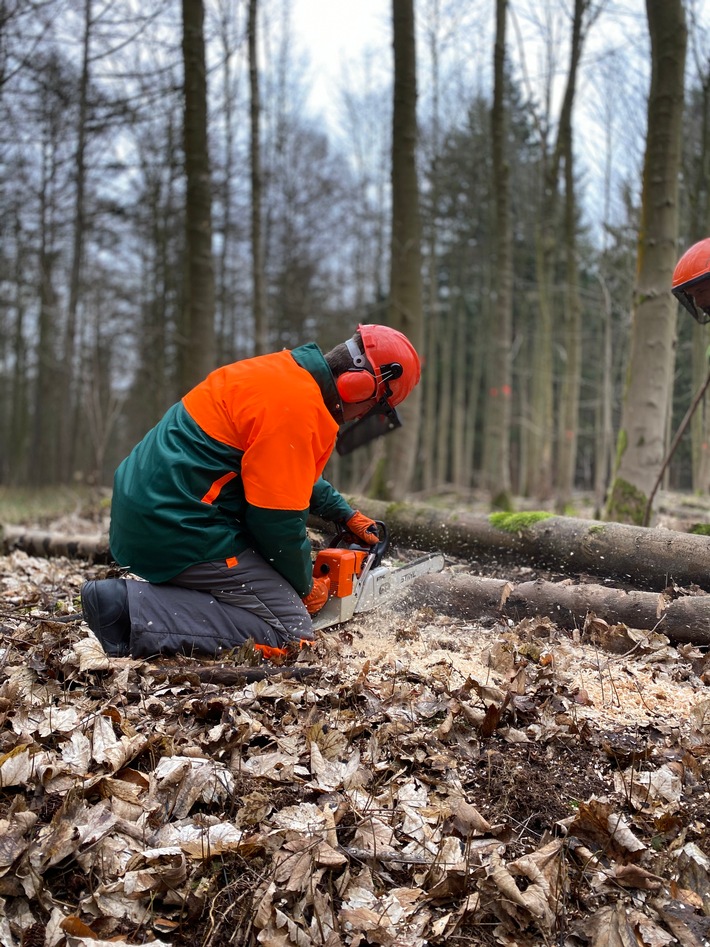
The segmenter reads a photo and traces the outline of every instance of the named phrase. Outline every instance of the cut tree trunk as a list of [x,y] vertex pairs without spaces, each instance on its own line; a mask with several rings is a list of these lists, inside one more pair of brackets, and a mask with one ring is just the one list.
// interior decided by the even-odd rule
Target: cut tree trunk
[[[458,511],[453,512],[416,504],[388,504],[359,497],[349,497],[350,504],[373,518],[386,522],[393,543],[424,550],[434,549],[473,561],[495,561],[501,565],[523,563],[571,575],[602,575],[639,588],[661,590],[672,584],[685,585],[696,584],[710,593],[710,538],[666,529],[637,527],[630,525],[558,516],[548,516],[535,522],[532,514],[527,524],[514,529],[494,527],[489,516]],[[525,523],[524,514],[519,521]]]
[[85,535],[64,535],[41,530],[29,529],[19,526],[0,524],[0,550],[6,555],[17,549],[35,557],[66,557],[72,559],[83,559],[96,564],[106,564],[112,561],[108,546],[108,542],[105,537]]
[[556,583],[540,580],[526,582],[515,585],[504,580],[489,579],[465,574],[440,574],[422,576],[412,587],[410,601],[420,605],[435,604],[436,612],[473,621],[489,616],[517,621],[529,617],[547,617],[562,628],[583,629],[589,618],[593,616],[611,625],[624,625],[630,628],[661,632],[673,642],[706,645],[710,643],[710,595],[690,595],[671,600],[666,595],[650,592],[628,591],[591,584],[572,584],[567,581]]

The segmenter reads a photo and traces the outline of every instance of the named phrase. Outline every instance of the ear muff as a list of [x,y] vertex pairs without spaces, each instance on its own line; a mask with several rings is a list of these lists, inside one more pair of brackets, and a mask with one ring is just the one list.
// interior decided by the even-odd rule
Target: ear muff
[[355,404],[368,401],[374,398],[377,392],[377,380],[367,369],[356,371],[349,371],[342,374],[335,380],[340,397],[347,403]]

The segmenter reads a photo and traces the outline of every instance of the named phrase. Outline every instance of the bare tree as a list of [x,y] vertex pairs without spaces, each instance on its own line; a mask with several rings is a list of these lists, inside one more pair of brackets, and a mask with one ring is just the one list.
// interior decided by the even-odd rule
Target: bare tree
[[638,245],[637,277],[634,298],[630,362],[617,449],[617,464],[606,510],[607,518],[639,524],[643,522],[648,500],[664,457],[672,389],[677,308],[670,292],[672,275],[677,255],[679,176],[687,31],[682,0],[647,0],[646,5],[651,45],[652,69],[642,196],[642,215]]
[[[394,81],[392,143],[392,218],[389,315],[391,324],[406,335],[417,350],[421,351],[423,336],[422,282],[421,267],[421,224],[419,210],[419,193],[416,163],[417,127],[416,106],[417,96],[414,0],[392,0],[394,65]],[[408,489],[413,476],[419,432],[420,390],[416,388],[403,407],[402,414],[406,422],[404,428],[393,436],[388,454],[390,479],[395,492],[399,496]]]
[[563,215],[565,291],[561,327],[562,350],[564,354],[564,367],[559,410],[556,467],[556,500],[558,509],[563,513],[571,498],[574,485],[577,454],[579,416],[579,396],[581,376],[581,303],[579,289],[579,264],[577,250],[578,207],[574,169],[572,105],[584,36],[590,24],[584,21],[591,7],[591,0],[575,0],[572,27],[571,56],[568,85],[562,111],[558,136],[560,156],[564,164],[563,191]]
[[215,346],[214,317],[214,276],[212,245],[210,169],[207,130],[207,91],[204,30],[204,9],[202,0],[182,0],[183,26],[184,93],[185,100],[184,137],[186,187],[186,251],[184,316],[180,340],[179,387],[184,393],[214,368]]
[[[550,114],[550,102],[548,97],[547,114],[538,119],[543,149],[542,188],[541,210],[536,243],[536,263],[538,315],[533,346],[531,397],[531,435],[529,439],[528,492],[538,496],[547,496],[552,492],[554,481],[553,451],[554,439],[553,367],[554,281],[559,242],[560,212],[560,170],[565,160],[571,179],[572,129],[572,116],[580,58],[586,30],[584,21],[592,0],[574,0],[570,45],[570,55],[565,88],[553,148],[548,150],[547,142]],[[574,219],[573,180],[569,181],[568,193],[573,205],[565,211],[568,217],[571,210]],[[576,436],[576,414],[573,421],[568,417],[565,427],[565,438],[571,422]],[[550,47],[554,41],[548,31],[547,43]],[[569,336],[578,333],[578,328],[569,330]],[[572,370],[580,364],[577,360],[572,362]],[[564,463],[569,464],[569,459],[565,456]],[[550,60],[555,55],[550,49]],[[570,353],[574,359],[574,346]]]
[[86,177],[87,125],[89,114],[90,59],[92,32],[92,0],[84,0],[84,15],[81,67],[79,80],[75,163],[74,219],[69,284],[69,294],[62,349],[62,356],[59,363],[58,375],[61,380],[58,389],[61,406],[59,413],[60,480],[67,481],[73,473],[77,414],[76,393],[76,348],[78,312],[81,290],[82,271],[86,233]]
[[511,356],[513,304],[512,295],[513,270],[508,157],[506,153],[506,116],[505,97],[506,75],[506,34],[507,0],[496,0],[496,34],[494,48],[494,90],[491,114],[491,136],[494,206],[495,273],[491,325],[492,354],[487,371],[488,404],[485,416],[484,457],[483,461],[485,484],[495,506],[508,507],[511,483],[509,456],[512,381]]
[[269,349],[264,253],[262,230],[262,179],[260,137],[260,105],[257,45],[258,33],[258,0],[249,0],[248,33],[250,93],[250,168],[251,190],[251,243],[254,333],[254,348],[256,354],[265,354]]

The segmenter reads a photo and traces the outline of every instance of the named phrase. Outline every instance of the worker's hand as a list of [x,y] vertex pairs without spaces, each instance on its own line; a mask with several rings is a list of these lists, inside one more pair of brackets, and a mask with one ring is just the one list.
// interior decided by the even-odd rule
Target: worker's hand
[[313,615],[320,611],[328,599],[330,587],[330,581],[329,577],[314,577],[312,589],[302,600],[309,614]]
[[359,539],[370,545],[376,544],[379,540],[379,533],[377,523],[360,512],[356,510],[346,522],[346,528]]

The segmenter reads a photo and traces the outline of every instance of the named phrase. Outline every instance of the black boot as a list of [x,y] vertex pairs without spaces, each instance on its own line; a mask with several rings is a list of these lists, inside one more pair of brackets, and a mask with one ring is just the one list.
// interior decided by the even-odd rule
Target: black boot
[[82,586],[81,595],[84,619],[96,636],[109,656],[124,657],[130,655],[130,632],[131,628],[126,580],[121,579],[90,580]]

